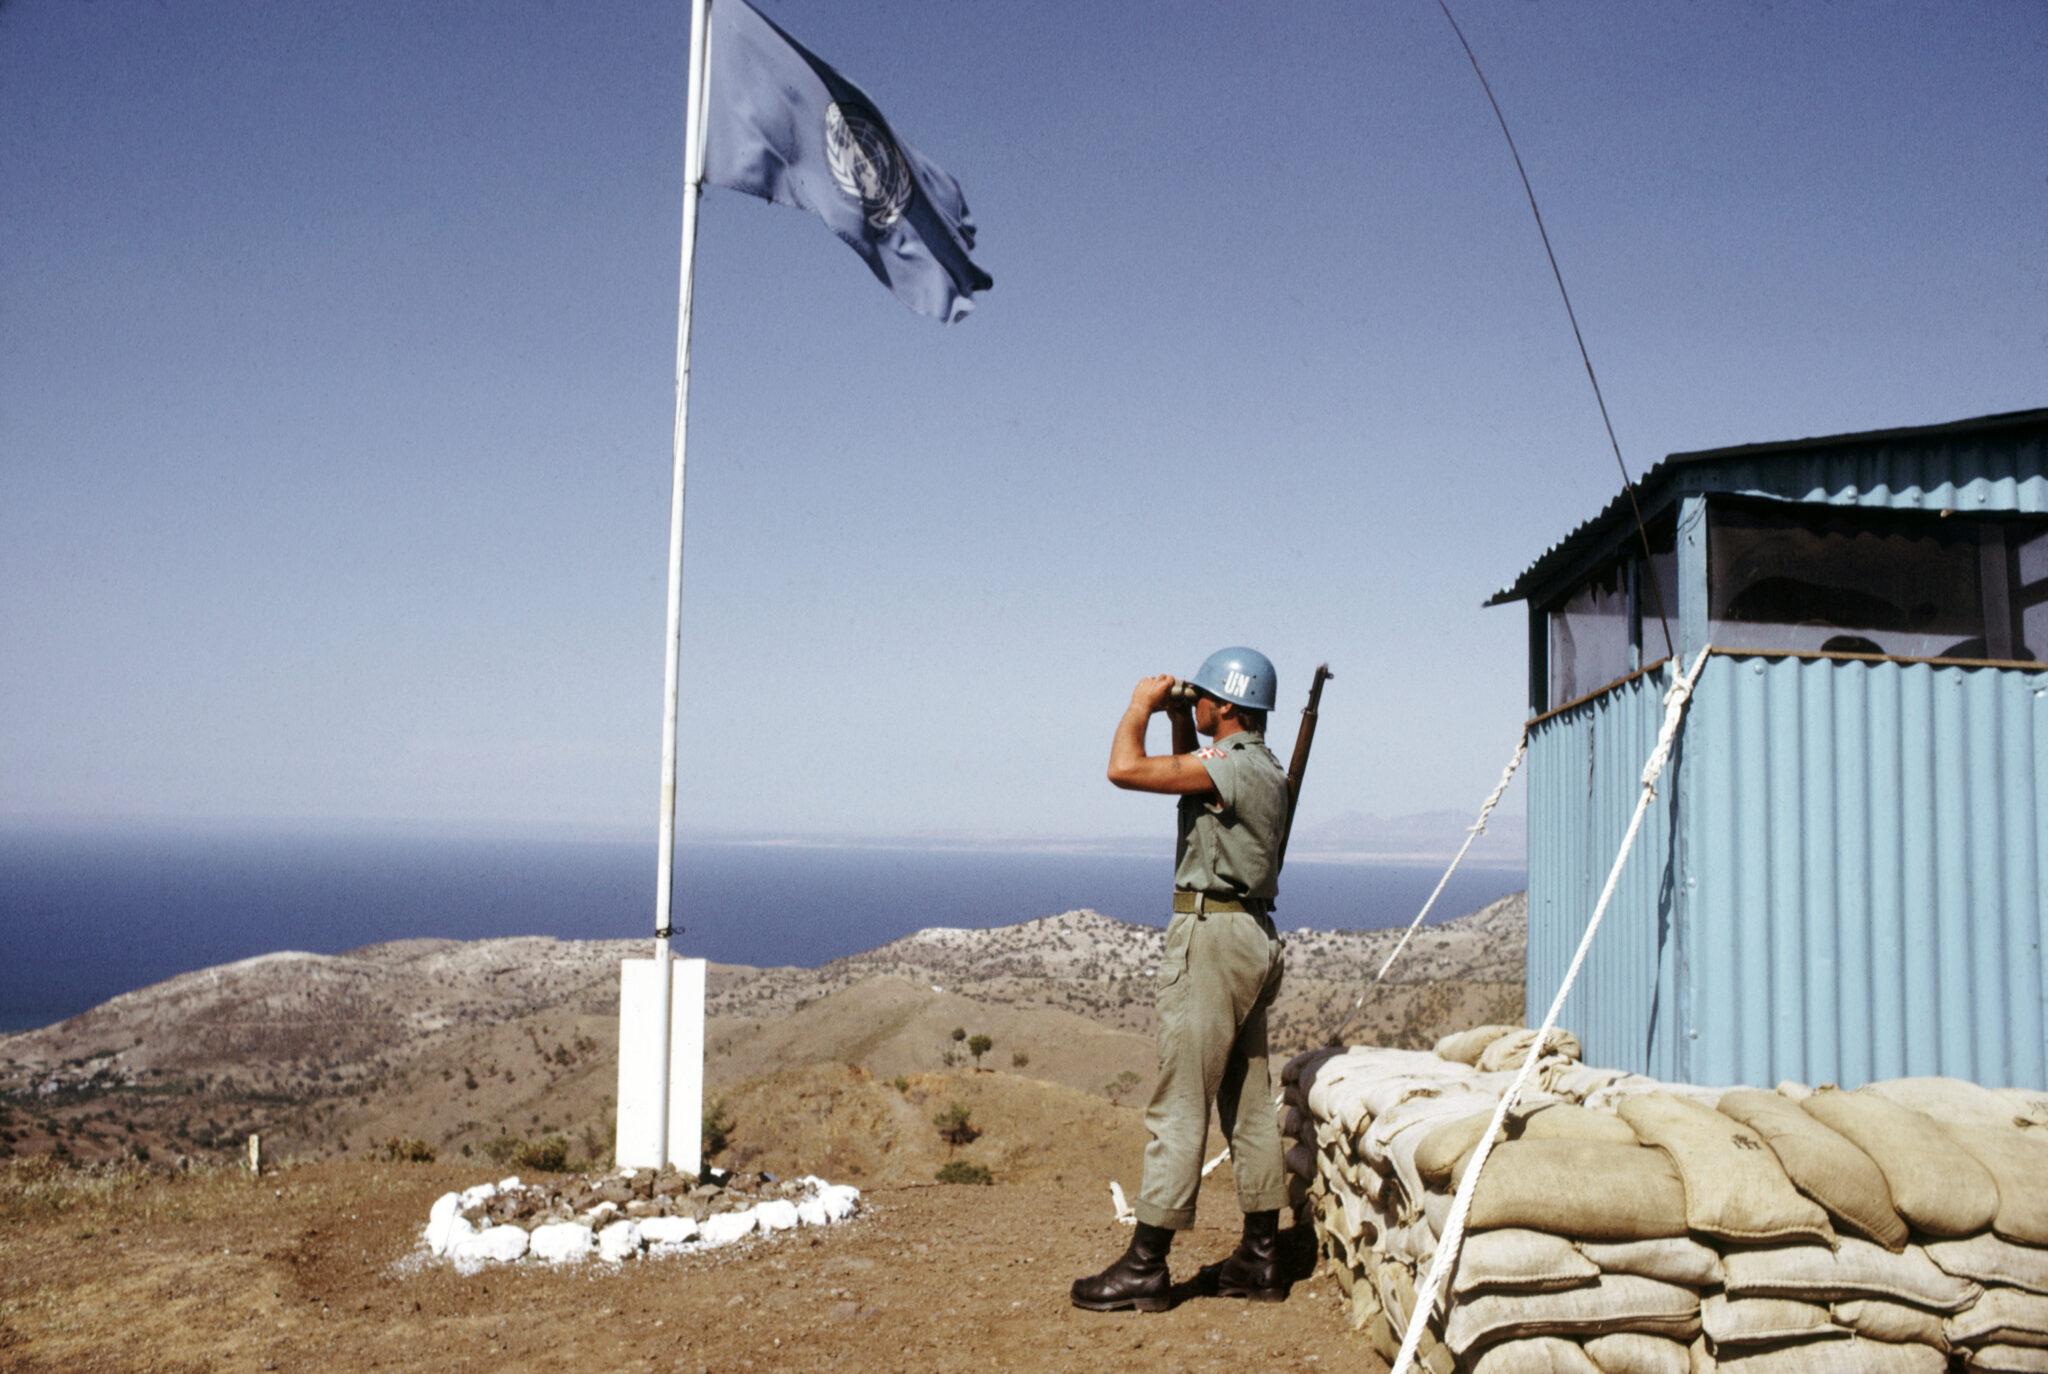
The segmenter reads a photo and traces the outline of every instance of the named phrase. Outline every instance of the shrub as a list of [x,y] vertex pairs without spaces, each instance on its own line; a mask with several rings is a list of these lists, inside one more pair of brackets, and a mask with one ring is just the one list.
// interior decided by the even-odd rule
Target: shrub
[[701,1126],[701,1152],[703,1158],[708,1159],[724,1151],[727,1147],[734,1123],[722,1098],[711,1103],[704,1113]]
[[968,1040],[967,1045],[969,1051],[975,1060],[978,1069],[981,1059],[994,1045],[992,1038],[985,1034],[977,1033]]
[[937,1181],[943,1184],[976,1185],[992,1185],[994,1179],[989,1167],[961,1159],[952,1159],[938,1169],[935,1175]]
[[933,1117],[933,1123],[950,1146],[963,1146],[970,1143],[979,1136],[980,1132],[970,1121],[971,1109],[964,1104],[956,1101]]
[[408,1162],[435,1163],[437,1151],[423,1139],[411,1137],[401,1137],[395,1135],[386,1139],[383,1146],[387,1159],[392,1162]]
[[900,1093],[907,1093],[911,1085],[909,1078],[905,1075],[899,1074],[891,1081],[894,1088]]
[[1022,1069],[1030,1063],[1030,1056],[1027,1052],[1021,1050],[1012,1052],[1011,1061],[1014,1069]]
[[531,1142],[521,1142],[512,1153],[510,1161],[521,1168],[557,1173],[567,1171],[569,1141],[560,1135],[550,1135]]

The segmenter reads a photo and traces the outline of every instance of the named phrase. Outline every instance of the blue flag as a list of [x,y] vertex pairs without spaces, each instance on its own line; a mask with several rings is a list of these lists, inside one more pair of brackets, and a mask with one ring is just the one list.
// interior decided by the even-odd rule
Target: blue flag
[[818,214],[910,308],[950,323],[970,312],[974,293],[991,287],[993,280],[969,259],[976,231],[958,184],[944,170],[895,135],[863,93],[742,0],[711,0],[708,117],[704,172],[706,181]]

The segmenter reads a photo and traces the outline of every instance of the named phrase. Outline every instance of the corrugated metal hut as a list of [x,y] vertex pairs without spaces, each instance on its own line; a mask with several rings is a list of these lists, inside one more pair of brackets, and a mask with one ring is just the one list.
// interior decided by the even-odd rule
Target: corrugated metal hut
[[1712,644],[1675,756],[1565,1014],[1592,1063],[1693,1083],[1862,1082],[1937,1073],[1997,1086],[2048,1088],[2048,528],[2048,409],[1928,426],[1671,455],[1635,488],[1649,539],[1648,555],[1626,496],[1568,535],[1488,604],[1526,600],[1529,612],[1529,1006],[1553,998],[1622,839],[1656,732],[1674,651],[1684,663]]

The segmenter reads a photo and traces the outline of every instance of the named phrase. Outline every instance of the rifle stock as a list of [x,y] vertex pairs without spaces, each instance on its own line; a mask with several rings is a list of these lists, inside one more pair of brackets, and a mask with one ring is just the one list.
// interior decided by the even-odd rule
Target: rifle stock
[[1318,718],[1320,698],[1324,683],[1334,676],[1326,663],[1316,668],[1286,776],[1289,802],[1288,816],[1279,847],[1279,867],[1284,863],[1300,790],[1313,742]]

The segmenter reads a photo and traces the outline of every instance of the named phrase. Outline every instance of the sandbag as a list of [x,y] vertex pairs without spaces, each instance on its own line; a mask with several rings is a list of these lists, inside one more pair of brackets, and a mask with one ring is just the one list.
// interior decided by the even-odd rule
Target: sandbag
[[1596,1282],[1602,1271],[1562,1236],[1520,1228],[1468,1232],[1462,1244],[1452,1290],[1461,1299],[1479,1292],[1549,1292]]
[[1999,1197],[1993,1177],[1973,1159],[1956,1148],[1952,1139],[1930,1118],[1877,1094],[1860,1089],[1854,1092],[1821,1091],[1799,1104],[1802,1110],[1848,1139],[1874,1161],[1883,1174],[1895,1209],[1909,1224],[1931,1236],[1947,1238],[1970,1235],[1988,1228],[1997,1212]]
[[1999,1344],[1991,1344],[1971,1349],[1963,1367],[1970,1371],[1982,1371],[1986,1374],[2048,1374],[2048,1349]]
[[1671,1156],[1685,1189],[1687,1224],[1691,1231],[1724,1240],[1752,1243],[1803,1240],[1833,1241],[1834,1233],[1823,1209],[1795,1189],[1772,1151],[1748,1128],[1701,1104],[1659,1091],[1628,1098],[1619,1105],[1618,1113],[1644,1144],[1659,1147]]
[[1726,1250],[1722,1256],[1725,1289],[1731,1297],[1773,1296],[1827,1302],[1857,1298],[1878,1298],[1909,1303],[1944,1313],[1960,1312],[1981,1298],[1981,1286],[1941,1271],[1918,1246],[1896,1254],[1857,1238],[1843,1237],[1835,1250],[1813,1244]]
[[1850,1332],[1834,1323],[1826,1307],[1787,1298],[1732,1298],[1720,1293],[1709,1293],[1702,1300],[1701,1322],[1708,1342],[1719,1360],[1726,1361],[1732,1349],[1819,1339],[1846,1338]]
[[1778,1093],[1739,1088],[1721,1095],[1718,1111],[1750,1128],[1771,1148],[1793,1186],[1822,1206],[1837,1223],[1894,1251],[1902,1249],[1909,1238],[1909,1228],[1894,1208],[1884,1176],[1871,1158],[1842,1136]]
[[[1482,1072],[1515,1071],[1520,1069],[1536,1040],[1536,1031],[1532,1028],[1517,1030],[1487,1043],[1474,1064]],[[1581,1058],[1581,1045],[1574,1033],[1554,1027],[1545,1037],[1543,1055],[1577,1061]]]
[[1855,1299],[1831,1303],[1831,1312],[1835,1322],[1866,1338],[1895,1342],[1917,1342],[1947,1351],[1949,1347],[1940,1315],[1910,1305],[1875,1299]]
[[1464,1031],[1452,1033],[1439,1039],[1434,1046],[1434,1052],[1443,1059],[1471,1066],[1476,1065],[1483,1051],[1495,1041],[1520,1029],[1510,1025],[1484,1025]]
[[2048,1131],[2024,1130],[2012,1126],[1948,1123],[1943,1129],[1994,1178],[2000,1200],[1991,1228],[2005,1239],[2027,1245],[2048,1246]]
[[1931,1241],[1925,1246],[1925,1252],[1933,1263],[1949,1274],[1983,1284],[2008,1286],[2048,1295],[2048,1250],[2018,1245],[1986,1234],[1957,1240]]
[[1451,1307],[1444,1342],[1461,1358],[1475,1349],[1498,1341],[1540,1335],[1591,1336],[1620,1331],[1637,1331],[1689,1341],[1699,1328],[1699,1295],[1690,1289],[1633,1276],[1604,1276],[1594,1285],[1547,1294],[1484,1294]]
[[[1587,1109],[1568,1102],[1541,1102],[1532,1107],[1526,1101],[1510,1116],[1509,1137],[1516,1139],[1555,1139],[1596,1140],[1632,1146],[1640,1143],[1628,1124],[1612,1112]],[[1484,1126],[1482,1122],[1458,1158],[1446,1187],[1453,1190],[1462,1185],[1464,1173],[1476,1151]]]
[[1855,1339],[1803,1342],[1773,1349],[1732,1351],[1712,1364],[1695,1364],[1695,1370],[1716,1371],[1720,1374],[1945,1374],[1949,1358],[1934,1347],[1913,1343],[1897,1343]]
[[1609,1242],[1579,1241],[1576,1247],[1604,1273],[1628,1273],[1701,1289],[1722,1286],[1723,1273],[1720,1255],[1713,1249],[1689,1237],[1681,1236],[1650,1240]]
[[1948,1318],[1944,1327],[1949,1339],[1955,1345],[2005,1344],[2048,1348],[2048,1297],[2013,1288],[1992,1287],[1984,1290],[1982,1297],[1970,1307]]
[[1471,1366],[1472,1374],[1603,1374],[1602,1368],[1575,1342],[1555,1337],[1535,1337],[1503,1342],[1486,1348]]
[[1634,1130],[1624,1119],[1612,1112],[1596,1110],[1566,1103],[1549,1105],[1530,1113],[1522,1120],[1518,1134],[1519,1139],[1565,1139],[1596,1140],[1622,1144],[1641,1144]]
[[1691,1363],[1686,1345],[1664,1337],[1634,1332],[1620,1332],[1594,1337],[1584,1343],[1583,1349],[1603,1374],[1688,1374]]
[[1493,1115],[1490,1109],[1437,1125],[1415,1146],[1414,1161],[1417,1172],[1426,1184],[1439,1189],[1453,1190],[1456,1186],[1451,1182],[1455,1170],[1459,1170],[1475,1149]]
[[1603,1142],[1566,1140],[1522,1140],[1506,1142],[1493,1150],[1479,1180],[1468,1222],[1475,1229],[1520,1227],[1591,1240],[1633,1240],[1685,1235],[1685,1194],[1669,1158],[1661,1151]]
[[1870,1082],[1863,1090],[1883,1097],[1928,1117],[1944,1127],[1961,1124],[2009,1127],[2015,1125],[2015,1112],[2012,1104],[1995,1091],[1966,1080],[1946,1077],[1924,1076]]

